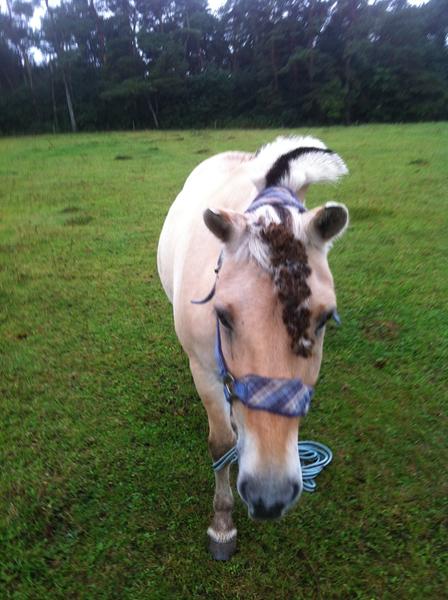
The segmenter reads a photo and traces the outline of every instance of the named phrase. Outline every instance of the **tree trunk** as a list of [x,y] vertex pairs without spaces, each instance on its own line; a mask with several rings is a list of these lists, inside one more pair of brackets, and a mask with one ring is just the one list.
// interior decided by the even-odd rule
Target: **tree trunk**
[[12,11],[11,7],[10,0],[6,0],[7,7],[9,16],[10,23],[12,26]]
[[32,74],[32,70],[27,51],[25,47],[21,44],[18,45],[21,54],[25,69],[26,77],[25,75],[25,80],[30,89],[32,102],[37,120],[38,121],[40,120],[39,115],[38,103],[37,102],[34,87]]
[[59,130],[59,126],[57,114],[57,109],[55,96],[54,81],[54,74],[53,67],[51,61],[50,61],[49,65],[50,69],[51,89],[52,102],[53,116],[53,132],[55,133]]
[[63,81],[65,89],[66,98],[68,111],[69,113],[72,131],[72,132],[76,132],[77,128],[73,106],[69,88],[65,73],[64,68],[62,68]]
[[278,73],[276,56],[275,39],[273,36],[271,39],[271,63],[274,81],[274,88],[275,92],[278,92],[279,88],[278,81]]
[[6,70],[3,70],[3,75],[6,81],[9,86],[11,91],[14,91],[14,85]]
[[102,20],[99,15],[94,4],[94,0],[90,0],[89,7],[90,13],[95,21],[95,25],[99,46],[99,55],[98,59],[100,64],[104,65],[106,61],[105,46],[105,39]]
[[151,97],[147,98],[147,103],[151,113],[154,121],[155,127],[157,129],[159,128],[159,124],[156,112],[151,101]]
[[26,49],[21,46],[20,45],[21,52],[28,78],[28,84],[30,88],[33,95],[34,97],[34,90],[32,74],[31,66],[29,60]]
[[[29,85],[29,86],[34,97],[33,84],[32,77],[29,63],[27,53],[19,39],[18,41],[13,42],[19,52],[20,57],[23,63],[24,70],[23,71],[23,77],[25,85]],[[10,29],[12,34],[14,27],[13,17],[11,4],[10,0],[6,0],[9,18],[9,23]]]
[[[55,49],[59,65],[61,69],[65,91],[67,106],[69,114],[71,125],[72,132],[76,132],[77,128],[73,105],[71,96],[68,84],[64,66],[61,65],[61,54],[63,54],[63,47],[57,38],[57,34],[56,33]],[[48,0],[45,0],[47,11],[54,27],[54,19],[52,10],[50,9]]]

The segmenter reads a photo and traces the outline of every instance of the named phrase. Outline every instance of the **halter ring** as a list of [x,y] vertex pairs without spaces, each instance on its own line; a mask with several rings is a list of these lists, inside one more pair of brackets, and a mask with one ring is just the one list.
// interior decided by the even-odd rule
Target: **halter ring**
[[235,394],[234,387],[235,379],[231,373],[227,372],[224,377],[223,380],[223,385],[227,396],[228,395],[229,400],[237,398],[237,395]]

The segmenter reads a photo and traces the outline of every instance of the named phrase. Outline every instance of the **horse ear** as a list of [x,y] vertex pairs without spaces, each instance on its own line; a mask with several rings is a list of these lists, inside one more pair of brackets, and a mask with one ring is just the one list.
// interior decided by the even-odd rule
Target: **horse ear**
[[309,224],[308,229],[311,236],[321,244],[324,244],[343,234],[348,224],[349,218],[348,210],[343,204],[333,203],[327,203],[325,206],[318,209]]
[[246,220],[243,215],[234,211],[218,210],[216,212],[209,209],[206,209],[203,214],[204,223],[211,232],[223,242],[227,243],[239,236],[246,229]]

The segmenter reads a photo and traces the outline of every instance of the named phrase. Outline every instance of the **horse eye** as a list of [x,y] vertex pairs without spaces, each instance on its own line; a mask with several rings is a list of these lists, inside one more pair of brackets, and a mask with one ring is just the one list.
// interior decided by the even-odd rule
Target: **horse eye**
[[316,329],[316,333],[319,333],[323,328],[329,320],[333,318],[338,325],[340,324],[340,319],[336,309],[333,310],[323,314],[319,319],[318,322]]
[[226,311],[217,309],[216,311],[218,319],[223,326],[230,330],[232,330],[232,324],[230,316]]

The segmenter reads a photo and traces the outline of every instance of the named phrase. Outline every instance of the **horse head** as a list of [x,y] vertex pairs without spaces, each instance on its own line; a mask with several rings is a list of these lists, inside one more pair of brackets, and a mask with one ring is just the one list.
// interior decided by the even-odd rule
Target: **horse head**
[[[224,243],[213,300],[213,308],[217,319],[220,345],[228,370],[237,381],[250,381],[253,376],[265,383],[267,388],[278,386],[280,396],[285,395],[289,381],[310,390],[316,385],[321,364],[326,322],[337,317],[335,288],[327,257],[334,240],[344,232],[348,223],[348,211],[343,204],[330,203],[308,211],[286,187],[273,185],[264,190],[244,213],[227,210],[207,210],[204,214],[205,225]],[[262,519],[279,518],[298,501],[302,490],[302,478],[297,443],[300,420],[308,408],[290,412],[243,401],[236,393],[232,399],[231,417],[238,439],[239,470],[237,488],[252,517]],[[288,405],[289,397],[281,398],[282,406]]]

